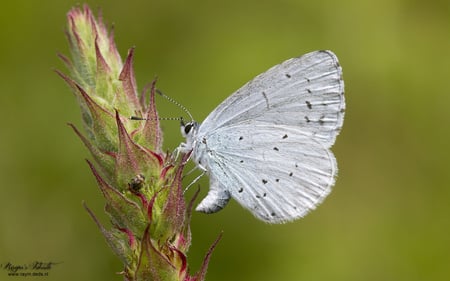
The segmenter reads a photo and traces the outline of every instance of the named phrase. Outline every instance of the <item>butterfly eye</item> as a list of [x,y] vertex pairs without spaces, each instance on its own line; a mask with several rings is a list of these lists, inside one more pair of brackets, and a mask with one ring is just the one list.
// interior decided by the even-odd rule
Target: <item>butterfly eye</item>
[[193,125],[192,123],[188,123],[184,128],[185,134],[188,135],[191,130],[193,126]]

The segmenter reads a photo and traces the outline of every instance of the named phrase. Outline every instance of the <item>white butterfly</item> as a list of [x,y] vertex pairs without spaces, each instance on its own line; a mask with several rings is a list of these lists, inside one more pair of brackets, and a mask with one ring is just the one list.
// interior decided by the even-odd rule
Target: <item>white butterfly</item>
[[210,189],[207,195],[196,208],[198,212],[212,213],[221,210],[232,197],[251,212],[258,218],[269,223],[280,223],[290,221],[304,216],[318,205],[329,193],[335,181],[337,166],[335,158],[330,149],[343,124],[345,104],[342,70],[334,53],[330,51],[316,51],[286,61],[257,76],[225,100],[200,124],[193,121],[186,124],[182,123],[182,133],[187,142],[180,145],[180,151],[186,153],[192,151],[191,157],[199,168],[206,172],[210,178]]

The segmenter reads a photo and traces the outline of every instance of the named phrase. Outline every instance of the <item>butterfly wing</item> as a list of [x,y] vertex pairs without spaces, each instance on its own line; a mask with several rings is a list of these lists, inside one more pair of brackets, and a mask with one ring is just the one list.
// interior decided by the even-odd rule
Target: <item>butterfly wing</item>
[[322,143],[326,147],[331,147],[343,123],[345,105],[344,96],[344,84],[342,78],[342,70],[335,55],[330,51],[315,51],[296,58],[290,59],[272,68],[256,77],[238,90],[219,105],[205,120],[200,127],[198,135],[202,136],[214,131],[219,128],[241,123],[260,122],[268,124],[301,127],[303,132],[308,134]]
[[227,126],[218,130],[208,138],[206,145],[211,152],[209,162],[209,172],[214,180],[219,180],[223,191],[229,194],[243,206],[248,209],[258,218],[269,223],[280,223],[302,217],[317,206],[330,192],[337,170],[336,161],[332,153],[324,145],[304,134],[300,128],[272,125],[250,124],[249,125]]
[[335,55],[329,51],[317,51],[284,62],[272,68],[250,81],[218,106],[199,127],[193,151],[194,160],[208,171],[212,183],[208,195],[200,204],[198,210],[212,212],[220,210],[231,196],[260,219],[272,223],[286,222],[303,216],[321,202],[331,190],[337,171],[336,159],[329,150],[342,126],[345,106],[342,70]]

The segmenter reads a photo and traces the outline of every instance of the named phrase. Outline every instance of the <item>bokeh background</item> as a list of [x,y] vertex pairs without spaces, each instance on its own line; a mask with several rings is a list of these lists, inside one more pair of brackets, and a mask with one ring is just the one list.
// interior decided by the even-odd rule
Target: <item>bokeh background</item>
[[[362,280],[448,280],[450,273],[450,130],[450,1],[393,0],[301,1],[297,0],[189,1],[129,1],[87,1],[94,10],[101,6],[106,23],[115,25],[116,42],[123,57],[129,47],[136,46],[135,71],[140,89],[157,75],[159,88],[188,107],[196,119],[201,121],[226,97],[250,79],[281,61],[317,49],[332,49],[338,56],[344,71],[347,105],[344,127],[333,148],[341,170],[334,191],[318,209],[302,220],[283,225],[268,225],[254,219],[252,215],[233,202],[221,212],[213,215],[195,214],[192,221],[193,243],[188,256],[192,272],[199,268],[204,254],[221,231],[225,233],[212,257],[206,280],[341,280],[345,281]],[[69,53],[63,30],[68,10],[79,3],[74,1],[2,1],[0,26],[0,263],[24,264],[35,260],[63,262],[50,271],[50,276],[35,280],[120,280],[121,265],[81,205],[83,199],[103,220],[102,211],[104,202],[84,159],[89,157],[87,151],[65,122],[81,124],[78,106],[68,87],[53,72],[54,68],[65,70],[56,53]],[[178,122],[163,122],[166,149],[174,149],[181,140]],[[157,104],[162,116],[180,117],[180,109],[162,99]],[[0,280],[21,280],[7,277],[6,272],[0,268]],[[208,182],[205,177],[200,183],[205,194]]]

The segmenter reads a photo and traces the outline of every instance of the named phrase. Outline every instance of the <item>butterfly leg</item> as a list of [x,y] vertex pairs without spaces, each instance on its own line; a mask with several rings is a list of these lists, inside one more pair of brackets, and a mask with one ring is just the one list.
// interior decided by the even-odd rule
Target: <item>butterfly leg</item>
[[209,191],[207,195],[200,203],[196,208],[196,212],[197,211],[209,214],[217,212],[224,208],[229,201],[231,197],[231,195],[228,190],[224,189],[220,184],[214,177],[210,176],[210,187]]
[[207,171],[202,171],[202,173],[193,180],[184,190],[183,194],[187,192],[189,188],[199,180],[206,172]]
[[[188,153],[192,151],[192,148],[186,147],[188,146],[184,143],[182,143],[174,150],[173,154],[175,154],[175,158],[174,160],[175,162],[178,158],[180,154],[184,154]],[[191,155],[189,155],[189,157],[181,164],[186,164],[189,160],[191,157]]]
[[189,175],[193,172],[199,168],[195,167],[193,168],[189,171],[186,173],[184,173],[182,179],[183,179]]

